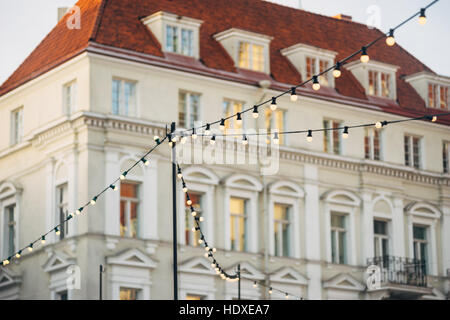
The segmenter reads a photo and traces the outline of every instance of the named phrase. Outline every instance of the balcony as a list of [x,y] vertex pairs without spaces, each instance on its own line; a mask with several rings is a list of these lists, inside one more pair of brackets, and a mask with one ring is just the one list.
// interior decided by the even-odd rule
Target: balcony
[[389,299],[416,299],[424,295],[431,293],[432,288],[427,287],[427,272],[426,261],[402,257],[388,256],[368,258],[367,263],[368,266],[374,265],[380,267],[380,286],[376,289],[368,289],[368,293],[376,293],[380,298]]

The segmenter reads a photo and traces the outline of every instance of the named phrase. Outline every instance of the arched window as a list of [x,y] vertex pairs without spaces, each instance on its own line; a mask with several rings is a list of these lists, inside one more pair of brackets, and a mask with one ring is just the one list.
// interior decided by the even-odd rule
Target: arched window
[[[198,215],[203,216],[206,220],[201,224],[205,225],[204,232],[211,245],[213,245],[214,225],[214,198],[215,188],[219,181],[218,177],[211,171],[203,167],[191,166],[183,169],[183,177],[186,182],[190,199]],[[179,185],[178,192],[178,213],[180,225],[179,236],[179,243],[187,245],[195,246],[199,245],[199,233],[192,230],[194,226],[194,219],[191,214],[190,207],[186,204],[187,200],[186,195],[182,190],[181,185]]]
[[276,256],[280,256],[300,258],[300,220],[301,200],[304,196],[304,192],[299,186],[292,182],[286,181],[279,181],[272,184],[269,188],[268,208],[269,216],[269,232],[270,236],[269,241],[270,254]]
[[341,264],[349,264],[354,265],[357,263],[356,250],[355,227],[355,216],[360,205],[361,201],[356,195],[351,192],[343,190],[334,190],[325,193],[322,197],[324,201],[326,233],[326,245],[327,261],[332,263]]
[[20,206],[20,200],[21,190],[16,187],[12,182],[5,182],[0,185],[0,209],[1,217],[0,221],[1,239],[2,244],[0,249],[2,257],[11,257],[19,248],[19,228]]
[[257,232],[258,198],[258,194],[263,188],[262,184],[255,178],[249,175],[235,174],[225,180],[224,212],[225,216],[225,249],[228,250],[242,251],[257,252]]

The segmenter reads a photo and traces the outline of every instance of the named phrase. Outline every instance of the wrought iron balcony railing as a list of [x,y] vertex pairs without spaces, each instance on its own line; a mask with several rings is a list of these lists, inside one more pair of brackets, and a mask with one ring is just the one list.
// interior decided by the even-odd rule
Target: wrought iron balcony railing
[[373,265],[380,267],[381,283],[389,283],[422,287],[427,287],[427,276],[426,261],[422,260],[401,257],[389,256],[382,256],[380,257],[375,257],[367,259],[368,266]]

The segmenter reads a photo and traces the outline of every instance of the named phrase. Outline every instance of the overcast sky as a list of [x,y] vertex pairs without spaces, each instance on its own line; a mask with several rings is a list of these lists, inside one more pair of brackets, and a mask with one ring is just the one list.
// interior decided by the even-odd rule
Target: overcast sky
[[[55,25],[57,21],[57,8],[75,4],[76,0],[0,0],[0,83],[4,82]],[[450,0],[441,0],[427,11],[428,23],[424,26],[420,26],[415,20],[410,22],[396,32],[396,39],[398,43],[437,73],[450,76],[450,61],[448,53],[450,49],[450,20],[448,16],[450,12]],[[286,5],[298,7],[300,2],[302,9],[330,16],[340,13],[352,16],[353,20],[363,23],[378,21],[381,30],[386,31],[422,7],[428,4],[432,0],[300,0],[270,0]]]

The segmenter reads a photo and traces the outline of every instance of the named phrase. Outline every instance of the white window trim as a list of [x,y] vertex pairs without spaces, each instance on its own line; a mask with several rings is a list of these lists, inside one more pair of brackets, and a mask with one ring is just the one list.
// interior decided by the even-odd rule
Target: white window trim
[[[258,205],[259,193],[262,189],[262,184],[255,178],[247,175],[239,174],[234,174],[225,181],[224,196],[224,211],[225,227],[224,238],[225,250],[231,250],[231,246],[230,207],[230,198],[235,197],[248,200],[247,206],[248,210],[247,217],[248,221],[247,222],[248,228],[247,232],[249,233],[247,247],[249,252],[254,253],[258,253],[258,234],[257,230],[258,226]],[[243,185],[236,183],[240,180],[245,180],[251,183],[253,186]]]
[[[384,159],[384,154],[383,150],[384,142],[385,130],[381,129],[371,128],[367,128],[365,131],[365,135],[364,137],[368,136],[369,138],[369,159],[365,158],[365,150],[364,153],[364,157],[366,160],[379,161],[383,161]],[[379,160],[374,159],[375,155],[374,142],[374,132],[378,130],[379,138]]]
[[442,166],[442,171],[444,175],[450,175],[450,141],[444,140],[442,142],[442,148],[444,148],[444,144],[447,144],[447,173],[444,172],[444,168],[443,163],[444,163],[443,152],[445,150],[442,150],[442,161],[441,161],[443,168]]
[[[186,262],[179,264],[179,292],[180,300],[185,300],[187,295],[190,294],[204,296],[206,300],[214,300],[216,291],[217,291],[215,284],[216,273],[210,266],[211,262],[207,259],[203,257],[195,257]],[[197,267],[201,264],[201,268]]]
[[[273,184],[269,189],[268,203],[269,207],[268,209],[269,219],[269,251],[270,255],[275,256],[274,225],[274,207],[275,203],[287,205],[291,207],[290,224],[291,229],[290,242],[291,249],[289,255],[285,257],[300,259],[301,255],[300,224],[300,206],[301,208],[300,202],[304,197],[304,191],[294,183],[286,181],[280,181]],[[279,189],[283,187],[291,188],[294,192],[287,192]]]
[[[24,107],[22,106],[15,109],[10,112],[10,146],[14,146],[20,144],[23,140],[23,119]],[[19,119],[17,129],[15,125],[14,117],[15,114],[19,114]],[[17,130],[17,139],[15,134],[16,133]]]
[[[114,76],[111,78],[110,85],[111,85],[110,96],[111,101],[110,106],[110,114],[115,116],[129,118],[139,118],[140,116],[140,110],[139,87],[140,83],[139,81],[121,77],[119,76]],[[120,98],[119,101],[119,109],[117,114],[113,113],[113,103],[112,99],[113,81],[120,81],[121,85],[120,86],[120,95],[124,98],[125,82],[133,83],[135,88],[135,107],[134,114],[130,114],[130,112],[127,113],[129,114],[121,114],[120,111],[121,106],[120,105]]]
[[[431,205],[424,203],[413,202],[405,207],[407,220],[409,244],[409,257],[414,258],[413,235],[413,225],[422,225],[427,227],[427,233],[426,237],[428,241],[429,247],[427,254],[427,260],[428,264],[427,266],[428,274],[436,276],[438,275],[438,268],[436,232],[437,223],[440,221],[441,213],[438,209]],[[421,208],[425,208],[434,213],[431,215],[416,211]]]
[[[62,107],[63,105],[63,114],[71,116],[70,115],[77,111],[78,107],[77,104],[78,100],[77,91],[78,91],[77,84],[77,80],[73,80],[68,82],[63,85],[63,92],[62,96],[63,100]],[[67,105],[67,93],[66,89],[68,88],[70,87],[71,94],[70,105]]]
[[[404,133],[403,138],[403,164],[407,167],[414,168],[412,169],[419,170],[423,170],[425,167],[425,153],[426,153],[424,149],[425,145],[424,141],[424,137],[416,134]],[[413,151],[413,138],[418,138],[419,140],[419,167],[417,168],[415,167]],[[408,141],[410,153],[410,164],[406,166],[405,160],[404,139],[405,136],[408,136],[409,142]]]
[[[191,95],[198,95],[199,97],[198,110],[197,115],[197,120],[195,120],[193,125],[196,126],[196,123],[201,123],[201,122],[203,118],[202,95],[202,94],[197,92],[181,89],[180,89],[178,94],[182,93],[186,94],[186,103],[187,103],[185,111],[185,121],[187,126],[186,128],[180,127],[176,128],[180,130],[185,129],[192,128],[188,122],[190,119],[190,113],[191,111],[189,103]],[[180,102],[178,101],[178,109]],[[180,110],[176,110],[178,111],[177,115],[178,115]],[[178,98],[179,100],[179,95]]]
[[[355,216],[358,208],[359,208],[361,201],[357,196],[350,192],[346,191],[332,191],[323,195],[324,203],[326,239],[326,261],[332,264],[331,239],[331,212],[335,211],[341,213],[346,214],[348,219],[347,228],[347,265],[356,265],[357,263],[356,247],[355,228]],[[333,197],[343,195],[351,199],[351,201],[344,201],[333,199]]]
[[[427,97],[426,102],[426,106],[429,108],[437,109],[442,110],[446,110],[450,108],[449,101],[450,103],[450,87],[449,85],[445,85],[441,83],[430,81],[427,84],[427,92],[429,95],[429,90],[428,85],[436,86],[435,98],[435,102],[436,106],[430,106],[428,96]],[[441,101],[441,92],[442,88],[447,88],[447,108],[443,109],[442,109],[440,105]]]
[[[329,137],[329,146],[328,151],[325,151],[325,145],[322,151],[328,154],[339,155],[344,155],[345,153],[345,139],[342,138],[342,134],[341,130],[338,131],[339,141],[339,152],[337,153],[334,152],[334,147],[333,132],[336,130],[327,130],[322,133],[328,137]],[[324,118],[323,121],[327,121],[330,129],[332,127],[332,123],[334,122],[338,122],[340,127],[344,126],[344,121],[335,119]]]
[[[368,72],[368,76],[367,91],[369,95],[377,97],[392,99],[394,87],[394,85],[393,81],[395,81],[396,80],[392,78],[392,73],[388,72],[381,71],[376,69],[369,69]],[[383,96],[382,91],[383,90],[382,85],[382,80],[381,78],[382,74],[389,75],[389,84],[388,91],[389,89],[389,94],[387,97]],[[377,94],[370,94],[369,89],[370,91],[370,72],[375,72],[376,74],[376,85],[377,85],[375,90]]]
[[6,182],[0,185],[0,211],[1,215],[0,224],[0,228],[2,236],[1,240],[2,244],[0,249],[1,251],[1,257],[8,257],[8,253],[6,247],[7,240],[3,238],[7,235],[4,232],[6,225],[6,208],[12,205],[15,205],[14,215],[15,225],[15,237],[14,241],[15,245],[14,251],[17,251],[20,247],[19,239],[20,231],[20,202],[21,198],[22,190],[17,188],[10,182]]

